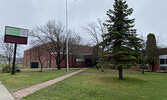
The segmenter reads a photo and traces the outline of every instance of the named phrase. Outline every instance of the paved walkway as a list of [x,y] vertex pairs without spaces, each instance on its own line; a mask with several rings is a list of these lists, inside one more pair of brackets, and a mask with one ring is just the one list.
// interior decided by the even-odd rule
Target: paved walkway
[[60,77],[56,78],[55,79],[44,82],[31,86],[27,88],[22,89],[15,92],[12,94],[16,97],[14,98],[20,99],[30,94],[34,93],[34,92],[46,87],[56,83],[57,82],[61,81],[72,76],[77,74],[87,69],[88,68],[83,68],[85,69],[82,69],[78,71],[73,72]]
[[14,98],[8,91],[4,86],[4,85],[1,84],[1,81],[0,84],[0,100],[14,100]]

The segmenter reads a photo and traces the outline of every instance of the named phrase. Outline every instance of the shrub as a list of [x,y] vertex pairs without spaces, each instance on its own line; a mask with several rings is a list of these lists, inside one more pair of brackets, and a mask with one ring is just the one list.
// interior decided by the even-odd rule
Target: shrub
[[[12,71],[12,67],[8,66],[4,66],[2,70],[4,73],[11,73]],[[17,67],[14,68],[17,69]]]
[[6,66],[4,66],[2,70],[2,71],[6,73],[10,73],[12,71],[12,67]]

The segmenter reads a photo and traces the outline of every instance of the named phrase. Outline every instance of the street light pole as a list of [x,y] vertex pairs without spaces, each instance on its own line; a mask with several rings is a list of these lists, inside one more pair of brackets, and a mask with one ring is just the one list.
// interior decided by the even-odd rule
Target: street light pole
[[67,0],[66,1],[66,34],[67,38],[66,41],[66,45],[67,55],[66,53],[67,60],[66,58],[67,62],[67,65],[66,72],[69,72],[69,68],[68,59],[68,4]]

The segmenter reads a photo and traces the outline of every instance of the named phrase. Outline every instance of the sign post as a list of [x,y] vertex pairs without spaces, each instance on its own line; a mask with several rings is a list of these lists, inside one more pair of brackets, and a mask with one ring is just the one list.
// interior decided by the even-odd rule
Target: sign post
[[9,43],[15,43],[14,54],[13,59],[13,63],[12,74],[11,72],[12,75],[15,74],[15,66],[16,56],[17,44],[27,44],[28,36],[28,31],[29,33],[28,29],[19,28],[8,26],[6,26],[5,29],[5,33],[4,42]]
[[17,47],[17,43],[15,43],[14,53],[13,60],[13,66],[12,71],[12,75],[15,74],[15,66],[16,54]]

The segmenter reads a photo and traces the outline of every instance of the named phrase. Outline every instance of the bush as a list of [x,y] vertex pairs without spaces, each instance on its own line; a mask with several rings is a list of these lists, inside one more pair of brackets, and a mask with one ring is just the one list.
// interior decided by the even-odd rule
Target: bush
[[12,67],[6,66],[4,66],[2,70],[2,71],[6,73],[10,73],[12,71]]
[[[4,73],[11,73],[12,71],[12,67],[6,66],[4,66],[2,70]],[[17,69],[17,67],[14,68]]]

